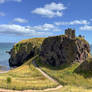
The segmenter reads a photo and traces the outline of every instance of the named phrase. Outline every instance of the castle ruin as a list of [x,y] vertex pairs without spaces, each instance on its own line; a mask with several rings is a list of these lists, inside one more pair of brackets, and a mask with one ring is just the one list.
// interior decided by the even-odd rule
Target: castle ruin
[[75,38],[75,30],[73,30],[70,28],[69,28],[65,30],[65,34],[68,38],[72,39],[70,38]]

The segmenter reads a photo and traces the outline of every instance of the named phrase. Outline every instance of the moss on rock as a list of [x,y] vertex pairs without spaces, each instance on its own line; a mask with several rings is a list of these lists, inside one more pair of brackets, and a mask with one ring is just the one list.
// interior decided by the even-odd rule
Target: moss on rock
[[11,49],[11,53],[10,51],[11,56],[9,60],[9,65],[12,67],[19,66],[23,64],[24,62],[30,58],[31,58],[39,53],[40,49],[40,47],[42,43],[45,38],[33,38],[31,39],[23,40],[18,43],[14,45],[13,49]]

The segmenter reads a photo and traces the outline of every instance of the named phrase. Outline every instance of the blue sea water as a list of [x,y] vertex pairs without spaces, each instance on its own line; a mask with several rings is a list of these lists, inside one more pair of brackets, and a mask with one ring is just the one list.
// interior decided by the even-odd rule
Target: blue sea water
[[0,66],[7,66],[5,67],[9,68],[9,64],[8,61],[10,56],[7,52],[6,54],[6,51],[11,51],[9,50],[13,47],[14,43],[0,43]]

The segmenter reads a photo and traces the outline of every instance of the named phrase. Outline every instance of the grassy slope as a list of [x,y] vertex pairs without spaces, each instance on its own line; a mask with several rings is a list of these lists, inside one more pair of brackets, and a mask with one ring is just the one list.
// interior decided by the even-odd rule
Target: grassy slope
[[[82,87],[87,89],[92,88],[92,77],[89,78],[90,77],[86,78],[85,79],[85,75],[84,77],[82,73],[82,75],[74,72],[74,70],[81,64],[77,63],[70,65],[65,64],[59,67],[52,67],[48,65],[44,64],[38,62],[39,65],[43,71],[47,73],[54,78],[60,83],[65,86],[67,85],[71,86]],[[90,74],[91,76],[92,76],[92,74]]]
[[[11,70],[7,73],[3,74],[0,74],[0,84],[3,84],[1,85],[0,86],[0,88],[17,89],[16,90],[31,89],[41,89],[53,87],[57,87],[55,86],[59,85],[51,81],[46,78],[37,70],[35,68],[32,63],[32,60],[35,58],[31,59],[23,65],[13,70]],[[12,81],[10,82],[12,83],[8,83],[8,85],[6,80],[9,76],[10,77]]]
[[[81,87],[71,86],[64,86],[64,87],[56,90],[50,91],[46,91],[49,92],[92,92],[92,90],[90,89],[85,89]],[[43,92],[42,90],[41,92]]]
[[[0,74],[0,84],[3,84],[1,85],[0,86],[2,88],[17,89],[17,90],[30,89],[41,89],[50,87],[54,87],[58,84],[53,83],[40,74],[39,71],[38,72],[32,64],[32,60],[35,58],[31,59],[23,65],[18,68],[15,69],[8,72],[9,73],[4,74]],[[62,88],[52,91],[46,91],[49,92],[62,92],[60,91],[65,92],[92,92],[92,90],[90,89],[84,89],[87,88],[91,88],[92,86],[92,78],[87,78],[89,79],[84,78],[82,75],[78,75],[78,74],[72,72],[80,65],[78,63],[71,65],[64,65],[61,67],[59,67],[57,68],[46,65],[46,64],[44,65],[40,63],[41,64],[39,64],[41,68],[51,76],[59,81],[61,84],[65,85],[67,85]],[[8,84],[8,85],[7,87],[6,79],[7,77],[11,77],[12,79],[12,83]],[[45,92],[43,91],[33,91],[36,92]]]

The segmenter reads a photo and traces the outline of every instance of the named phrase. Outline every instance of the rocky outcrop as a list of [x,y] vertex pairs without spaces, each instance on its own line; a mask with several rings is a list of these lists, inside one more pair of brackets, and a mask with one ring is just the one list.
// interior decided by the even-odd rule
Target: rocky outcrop
[[75,72],[79,73],[84,72],[92,72],[92,56],[90,57],[89,57],[83,62],[75,69]]
[[80,37],[70,38],[65,35],[61,35],[63,36],[57,36],[46,38],[43,43],[41,47],[41,51],[40,56],[42,62],[49,64],[53,66],[58,66],[64,63],[69,63],[74,62],[78,61],[76,62],[82,62],[87,59],[89,52],[90,54],[90,47],[88,43],[85,39]]
[[75,37],[75,30],[69,29],[65,31],[65,35],[56,36],[45,38],[35,38],[27,40],[22,41],[18,43],[15,45],[14,46],[10,53],[11,57],[10,56],[9,63],[10,67],[20,66],[21,65],[30,58],[34,57],[34,56],[39,54],[41,61],[42,62],[46,63],[53,66],[58,66],[64,63],[70,63],[74,62],[78,61],[76,62],[81,62],[85,61],[88,56],[90,52],[90,47],[88,42],[82,37]]
[[15,46],[11,49],[10,53],[11,57],[10,56],[9,63],[10,67],[17,67],[21,65],[30,58],[31,58],[36,55],[39,54],[40,50],[40,47],[44,39],[45,38],[34,38],[32,39],[24,40],[14,45]]

